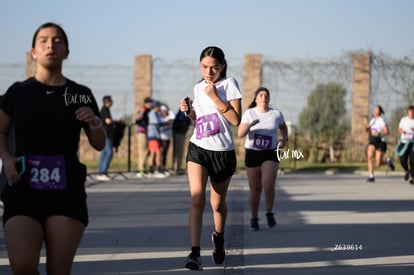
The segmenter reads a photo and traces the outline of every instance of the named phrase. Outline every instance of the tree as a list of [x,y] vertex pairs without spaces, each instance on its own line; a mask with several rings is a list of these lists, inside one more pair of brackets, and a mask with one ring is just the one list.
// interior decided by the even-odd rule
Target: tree
[[300,114],[299,119],[299,123],[302,130],[309,135],[312,142],[317,150],[318,144],[328,142],[328,147],[321,161],[325,161],[327,154],[332,162],[334,159],[334,145],[335,141],[344,136],[349,131],[350,127],[346,114],[345,98],[347,91],[341,84],[335,83],[329,83],[327,84],[318,84],[308,97],[307,105]]

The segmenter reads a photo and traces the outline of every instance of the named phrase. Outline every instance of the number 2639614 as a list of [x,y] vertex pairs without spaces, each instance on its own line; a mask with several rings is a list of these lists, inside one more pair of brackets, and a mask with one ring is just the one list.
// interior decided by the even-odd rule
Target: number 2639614
[[354,251],[363,250],[363,245],[361,244],[335,244],[333,250],[334,251]]

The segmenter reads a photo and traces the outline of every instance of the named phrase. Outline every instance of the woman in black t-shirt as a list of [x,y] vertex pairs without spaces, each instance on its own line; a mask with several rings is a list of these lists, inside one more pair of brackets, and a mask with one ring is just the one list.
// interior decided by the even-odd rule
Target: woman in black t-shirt
[[[62,64],[69,54],[68,40],[64,31],[59,25],[52,23],[45,23],[38,28],[34,35],[31,52],[32,57],[36,60],[36,75],[24,81],[13,84],[6,92],[0,112],[0,156],[4,163],[5,172],[9,183],[2,192],[1,197],[4,203],[3,223],[5,240],[11,267],[13,274],[38,274],[38,265],[42,243],[46,244],[46,268],[48,274],[70,274],[74,256],[88,221],[85,186],[86,167],[79,162],[77,155],[81,129],[85,130],[91,146],[101,151],[105,143],[105,134],[96,101],[90,89],[65,78],[62,73]],[[15,130],[15,154],[9,154],[8,138],[10,127]]]

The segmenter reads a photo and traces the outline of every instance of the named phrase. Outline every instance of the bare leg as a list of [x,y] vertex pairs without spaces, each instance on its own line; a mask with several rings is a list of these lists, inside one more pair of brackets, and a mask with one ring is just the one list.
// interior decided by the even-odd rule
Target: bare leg
[[231,177],[230,177],[224,181],[219,183],[211,181],[210,200],[211,207],[213,211],[213,215],[215,227],[215,231],[218,233],[223,233],[226,221],[227,215],[227,210],[226,197],[230,181],[231,181]]
[[24,274],[39,274],[38,269],[40,254],[43,241],[43,230],[41,224],[37,221],[27,216],[16,216],[9,219],[4,226],[4,235],[11,267],[13,274],[17,275]]
[[368,145],[367,154],[368,163],[367,163],[369,175],[373,175],[374,174],[374,170],[373,163],[375,152],[376,151],[374,146],[372,145]]
[[69,217],[61,216],[52,216],[46,220],[46,234],[45,239],[47,254],[47,275],[70,275],[73,261],[75,254],[81,240],[85,228],[84,224],[79,221]]
[[262,189],[262,170],[260,166],[258,167],[248,168],[246,169],[248,178],[250,191],[249,194],[249,199],[251,211],[251,214],[252,218],[257,218],[258,216],[259,207]]
[[381,165],[386,163],[387,162],[383,161],[384,152],[376,150],[378,151],[375,152],[376,158],[376,163],[377,167],[380,167]]
[[191,202],[189,214],[189,218],[190,238],[192,246],[200,246],[200,242],[202,227],[202,219],[206,201],[206,186],[208,177],[208,173],[206,168],[196,163],[192,162],[188,162],[188,175],[191,197]]
[[266,212],[272,212],[274,202],[275,198],[275,186],[277,174],[278,166],[279,166],[277,162],[271,161],[265,161],[262,165],[262,183],[264,191],[265,197]]

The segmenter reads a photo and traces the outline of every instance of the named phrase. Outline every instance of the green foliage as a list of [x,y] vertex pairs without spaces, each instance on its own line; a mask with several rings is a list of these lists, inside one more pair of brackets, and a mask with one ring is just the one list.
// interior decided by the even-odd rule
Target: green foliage
[[326,84],[318,84],[308,97],[308,101],[307,105],[300,114],[299,119],[300,128],[312,137],[312,139],[327,138],[335,138],[346,134],[350,127],[349,123],[346,118],[346,110],[345,101],[346,91],[341,84],[335,83],[330,83]]

